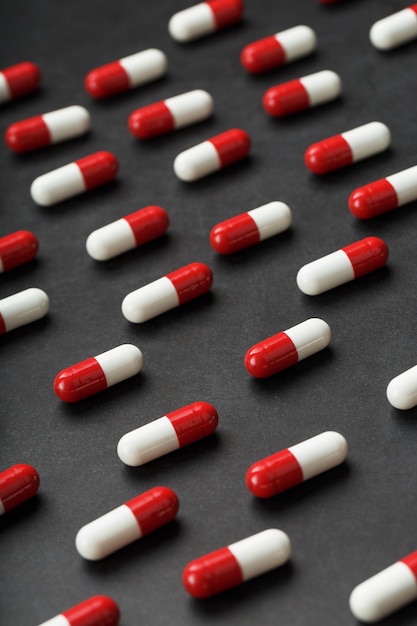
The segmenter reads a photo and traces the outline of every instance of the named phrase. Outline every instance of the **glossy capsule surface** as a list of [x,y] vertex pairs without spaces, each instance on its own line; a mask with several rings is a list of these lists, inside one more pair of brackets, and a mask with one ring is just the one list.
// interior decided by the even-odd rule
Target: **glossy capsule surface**
[[374,23],[370,30],[369,36],[371,42],[375,48],[386,51],[396,48],[417,38],[417,3],[412,5],[381,19]]
[[205,2],[201,2],[174,14],[169,21],[168,28],[169,32],[173,39],[179,42],[189,42],[229,27],[237,23],[242,19],[243,13],[243,4],[242,0],[208,0]]
[[386,392],[387,398],[391,405],[395,408],[403,410],[407,410],[417,406],[417,364],[392,379],[389,383]]
[[38,626],[118,626],[120,617],[120,613],[118,605],[109,596],[96,595],[64,611],[60,614],[41,624]]
[[39,67],[35,64],[31,62],[23,62],[4,69],[0,71],[0,104],[24,96],[37,90],[41,80],[41,73]]
[[36,494],[39,488],[40,482],[39,475],[36,469],[29,465],[25,464],[16,464],[5,470],[0,473],[0,515],[1,515],[18,506]]
[[0,238],[0,273],[4,272],[24,264],[32,260],[36,257],[38,250],[38,241],[35,235],[29,231],[24,230],[20,230]]
[[37,320],[45,316],[49,309],[49,299],[47,295],[43,290],[36,288],[29,288],[0,300],[0,335]]

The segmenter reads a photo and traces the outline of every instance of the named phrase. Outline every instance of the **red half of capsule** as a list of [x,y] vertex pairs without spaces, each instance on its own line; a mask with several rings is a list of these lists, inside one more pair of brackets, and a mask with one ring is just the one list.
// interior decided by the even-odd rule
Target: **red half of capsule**
[[13,124],[8,127],[5,134],[5,141],[9,149],[17,153],[24,153],[50,145],[51,141],[51,136],[48,127],[44,121],[43,116],[39,115]]
[[93,97],[97,99],[103,99],[123,92],[129,90],[131,86],[129,76],[118,60],[113,62],[92,70],[88,73],[85,79],[84,84],[86,91]]
[[258,228],[252,217],[248,213],[244,213],[220,223],[213,227],[209,237],[210,243],[214,250],[221,254],[231,254],[260,242],[260,236]]
[[101,391],[107,389],[107,381],[103,370],[95,358],[92,357],[59,372],[54,381],[54,390],[57,396],[62,400],[69,403],[77,402]]
[[268,498],[293,487],[303,482],[303,475],[302,470],[298,462],[290,450],[285,449],[257,462],[250,467],[246,474],[246,484],[248,489],[256,496],[260,498]]
[[197,262],[192,263],[166,275],[166,276],[173,284],[177,292],[179,300],[179,305],[183,304],[209,291],[213,283],[213,275],[211,270],[207,265]]
[[354,216],[360,219],[368,219],[390,211],[398,207],[398,196],[394,188],[389,181],[384,178],[354,190],[351,194],[348,201],[348,205],[351,212]]
[[36,494],[39,488],[40,482],[39,475],[35,468],[26,464],[17,464],[0,473],[0,498],[5,512],[10,510],[21,504]]
[[239,585],[243,582],[243,574],[238,562],[230,550],[225,547],[201,557],[191,562],[185,567],[182,578],[185,589],[193,596],[200,599],[207,598]]
[[276,37],[272,35],[247,45],[242,51],[241,56],[241,62],[244,68],[248,71],[255,74],[263,73],[286,63],[286,54],[284,49]]
[[177,496],[174,491],[166,487],[159,486],[153,488],[148,491],[125,503],[135,516],[139,524],[142,536],[146,535],[150,533],[174,519],[178,512],[179,508],[179,501]]
[[92,189],[112,180],[116,176],[118,169],[118,160],[112,153],[105,151],[100,151],[75,161],[81,172],[86,186],[86,190]]
[[126,216],[124,218],[130,226],[134,234],[136,245],[139,246],[163,235],[169,227],[169,217],[166,211],[160,207],[155,205],[151,205]]
[[236,23],[242,19],[243,11],[243,4],[242,0],[207,0],[207,4],[213,12],[217,29],[220,30],[228,27]]
[[221,165],[222,168],[234,163],[246,157],[250,151],[251,145],[251,141],[249,135],[244,131],[240,129],[232,129],[211,138],[209,140],[214,146],[218,153]]
[[61,613],[68,621],[71,626],[115,626],[119,623],[120,615],[119,607],[110,597],[99,595],[90,598]]
[[257,378],[265,378],[277,373],[297,363],[298,361],[298,352],[293,342],[283,331],[251,347],[247,352],[245,356],[244,363],[248,373]]
[[213,433],[217,427],[218,423],[218,414],[214,406],[206,402],[200,401],[188,405],[166,415],[173,426],[178,437],[179,447],[183,447],[196,441]]
[[36,90],[39,86],[41,78],[41,73],[39,67],[35,64],[31,62],[22,62],[22,63],[6,68],[1,71],[7,81],[12,98],[17,98],[23,96]]
[[265,92],[263,99],[263,107],[268,114],[274,117],[283,117],[309,108],[310,104],[309,94],[299,79],[294,80],[272,87]]
[[350,165],[353,161],[353,153],[347,141],[339,134],[311,145],[305,153],[304,159],[306,165],[309,170],[316,174],[324,174],[337,169]]
[[358,278],[373,271],[382,267],[386,264],[389,254],[388,246],[382,239],[375,237],[368,237],[343,248],[342,249],[346,254],[351,262],[353,267],[355,278]]
[[[402,562],[406,564],[412,572],[417,579],[417,551],[414,551],[414,552],[399,560]],[[417,12],[417,5],[415,5],[416,7],[416,14]]]
[[0,238],[0,261],[4,271],[6,271],[30,261],[37,256],[38,248],[38,240],[30,231],[21,230],[10,234],[4,237]]
[[128,120],[128,127],[131,133],[136,137],[140,139],[147,139],[165,134],[174,130],[175,126],[173,115],[163,100],[156,103],[140,108],[132,112]]

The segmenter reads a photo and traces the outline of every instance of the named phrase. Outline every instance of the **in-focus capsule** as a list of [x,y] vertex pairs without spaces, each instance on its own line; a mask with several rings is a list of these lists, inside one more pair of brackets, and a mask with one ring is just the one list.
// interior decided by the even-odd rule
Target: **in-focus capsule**
[[388,128],[385,124],[378,122],[372,122],[337,135],[333,136],[311,145],[305,152],[305,163],[308,169],[316,174],[324,174],[344,167],[379,153],[385,150],[389,147],[391,139],[391,135]]
[[137,374],[143,367],[143,356],[139,348],[131,344],[122,344],[99,355],[92,357],[63,370],[56,375],[54,382],[54,391],[61,400],[71,403],[76,402],[102,391],[120,382]]
[[290,208],[284,202],[274,201],[231,218],[214,226],[210,233],[210,243],[214,250],[221,254],[230,254],[249,247],[288,229],[291,224],[292,216]]
[[131,133],[136,137],[140,139],[147,139],[165,134],[177,129],[188,126],[207,119],[213,112],[213,100],[211,96],[207,91],[196,89],[138,109],[132,112],[128,120],[128,126]]
[[82,557],[89,560],[98,560],[103,558],[163,526],[173,520],[177,514],[179,507],[179,502],[175,492],[166,487],[158,486],[138,496],[87,524],[78,531],[75,542],[77,550]]
[[180,180],[187,182],[195,181],[210,174],[226,167],[246,157],[250,151],[251,143],[250,137],[245,131],[238,129],[232,129],[215,136],[197,145],[178,154],[174,162],[174,169],[175,173]]
[[251,347],[246,353],[244,363],[248,373],[257,378],[265,378],[275,374],[289,367],[327,347],[331,338],[330,326],[320,318],[310,318],[287,330],[279,333]]
[[105,596],[94,596],[74,606],[51,619],[38,626],[116,626],[119,624],[120,614],[118,605],[109,597]]
[[246,486],[256,496],[260,498],[268,498],[293,487],[340,464],[347,458],[347,442],[341,434],[331,431],[327,431],[288,448],[273,454],[253,464],[246,473]]
[[41,73],[39,67],[35,64],[31,62],[23,62],[4,69],[0,71],[0,104],[26,95],[38,89],[41,78]]
[[128,294],[122,302],[122,313],[127,320],[134,323],[141,323],[187,302],[208,292],[213,282],[212,272],[207,265],[200,263],[191,263],[160,278]]
[[0,273],[7,271],[33,260],[36,256],[38,251],[38,241],[34,234],[28,231],[20,230],[0,238]]
[[242,0],[207,0],[206,2],[202,2],[174,14],[169,21],[168,28],[169,32],[173,39],[179,42],[189,42],[229,27],[241,21],[243,14],[243,4]]
[[92,70],[87,74],[84,84],[87,91],[91,96],[97,99],[104,99],[129,90],[146,83],[156,80],[164,75],[167,70],[167,57],[161,50],[152,48],[128,56]]
[[89,255],[94,259],[100,261],[108,260],[125,252],[140,246],[161,236],[166,232],[169,224],[169,219],[168,215],[164,209],[158,206],[151,205],[126,216],[92,232],[87,239],[86,244],[86,248]]
[[126,434],[118,441],[117,452],[120,460],[128,466],[139,466],[192,443],[213,433],[218,425],[218,415],[215,407],[206,402],[199,401],[183,407]]
[[232,588],[284,564],[289,559],[291,551],[291,544],[288,535],[279,529],[270,528],[225,547],[205,555],[189,563],[185,568],[183,574],[183,584],[188,593],[197,598],[207,598]]
[[0,335],[37,320],[45,316],[49,309],[49,299],[46,293],[40,289],[36,288],[29,288],[0,300]]
[[259,40],[249,44],[242,50],[241,57],[241,62],[244,68],[249,72],[256,74],[262,73],[309,55],[316,49],[317,41],[315,33],[310,27],[303,25],[299,25],[286,30]]
[[26,464],[16,464],[5,470],[0,473],[0,515],[1,515],[18,506],[36,494],[39,488],[40,481],[38,471],[31,466]]
[[33,181],[30,191],[33,201],[37,204],[43,206],[50,206],[102,185],[114,179],[118,170],[118,161],[112,153],[104,151],[100,151],[63,166],[38,177]]
[[393,407],[403,410],[407,410],[417,406],[417,364],[397,376],[391,380],[387,387],[386,394],[388,400]]
[[409,42],[417,38],[417,4],[412,5],[386,17],[374,23],[370,30],[369,37],[373,46],[380,50],[390,50]]
[[297,273],[296,281],[299,288],[305,295],[317,295],[374,271],[384,266],[388,260],[389,252],[386,242],[376,237],[367,237],[309,263],[303,266]]

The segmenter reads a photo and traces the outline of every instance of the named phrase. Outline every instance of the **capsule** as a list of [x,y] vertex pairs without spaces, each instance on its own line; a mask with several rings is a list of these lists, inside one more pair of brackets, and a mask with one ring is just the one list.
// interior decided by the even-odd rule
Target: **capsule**
[[10,511],[35,495],[38,491],[40,482],[39,475],[36,469],[29,465],[25,464],[16,464],[0,473],[0,515]]
[[187,592],[196,598],[203,599],[213,596],[278,567],[284,564],[289,559],[291,551],[291,545],[288,535],[281,530],[270,528],[225,547],[205,555],[189,563],[185,568],[183,574],[183,584]]
[[39,67],[35,64],[31,62],[23,62],[4,69],[0,71],[0,104],[24,96],[37,90],[39,86],[41,78],[41,73]]
[[214,250],[222,255],[231,254],[256,244],[288,229],[291,224],[292,216],[290,208],[284,202],[274,201],[231,218],[214,226],[210,233],[210,243]]
[[120,440],[117,447],[117,454],[122,462],[132,467],[139,466],[192,443],[213,433],[218,425],[218,415],[216,409],[210,403],[198,401],[176,410],[156,420],[125,434]]
[[209,291],[213,282],[212,272],[207,265],[200,263],[192,263],[168,274],[128,294],[122,302],[122,313],[127,320],[134,323],[141,323],[183,304]]
[[33,201],[37,204],[43,206],[50,206],[100,186],[114,179],[118,170],[118,162],[115,156],[109,152],[99,151],[40,176],[33,181],[30,191]]
[[174,171],[179,179],[186,182],[190,182],[195,181],[230,165],[246,157],[250,151],[251,143],[250,137],[245,131],[238,129],[232,129],[215,136],[197,145],[178,154],[174,162]]
[[131,344],[123,344],[105,352],[76,364],[59,372],[54,381],[54,390],[57,396],[65,402],[74,403],[100,392],[120,382],[137,374],[143,367],[143,356],[139,348]]
[[310,318],[287,330],[279,333],[251,347],[246,353],[244,363],[248,373],[257,378],[265,378],[273,375],[289,367],[327,347],[331,338],[330,328],[326,322],[318,318]]
[[166,73],[167,69],[167,57],[161,50],[152,48],[128,56],[95,69],[91,70],[87,75],[84,82],[85,88],[89,95],[97,99],[104,99],[118,94],[158,79]]
[[358,620],[369,623],[373,623],[383,619],[405,606],[417,598],[417,551],[415,551],[360,584],[352,591],[349,602],[352,613]]
[[308,169],[316,174],[324,174],[344,167],[379,153],[385,150],[389,147],[391,139],[390,131],[385,124],[378,122],[372,122],[367,124],[323,140],[310,146],[305,153],[305,163]]
[[319,72],[312,74],[277,85],[270,88],[265,92],[263,99],[263,107],[268,114],[274,117],[284,117],[322,104],[333,100],[341,95],[342,84],[339,75],[332,71],[328,70],[324,70]]
[[264,38],[249,44],[242,50],[241,57],[241,62],[243,66],[248,72],[256,74],[263,73],[306,56],[314,52],[316,48],[317,42],[316,34],[310,27],[303,25],[299,25]]
[[403,410],[407,410],[417,406],[417,364],[397,376],[391,380],[387,387],[386,394],[388,400],[393,407]]
[[131,133],[136,137],[140,139],[147,139],[166,134],[180,128],[188,126],[207,119],[213,112],[213,100],[210,94],[206,91],[197,89],[152,104],[135,110],[130,116],[128,122],[128,126]]
[[108,260],[125,252],[140,246],[161,236],[166,232],[169,224],[169,219],[168,215],[164,209],[158,206],[151,205],[141,209],[92,232],[88,237],[86,243],[86,248],[89,255],[94,259],[98,261],[103,261]]
[[312,296],[317,295],[374,271],[384,266],[388,260],[389,252],[386,242],[376,237],[367,237],[307,264],[298,271],[296,281],[299,288],[304,294]]
[[49,299],[46,293],[40,289],[36,288],[29,288],[0,300],[0,335],[37,320],[45,316],[49,309]]
[[169,21],[168,28],[169,32],[173,39],[179,42],[189,42],[229,27],[241,21],[243,14],[243,4],[242,0],[207,0],[206,2],[202,2],[174,14]]
[[38,250],[38,241],[34,234],[25,230],[20,230],[0,238],[0,273],[4,272],[24,264],[32,260],[36,257]]
[[176,494],[170,488],[158,486],[134,498],[82,527],[77,533],[75,542],[78,553],[86,559],[94,561],[105,557],[172,521],[177,514],[179,507],[179,502]]
[[268,498],[285,491],[299,484],[340,464],[347,458],[347,442],[341,434],[331,431],[327,431],[288,448],[273,454],[253,464],[246,473],[246,484],[249,491],[259,498]]
[[374,23],[370,30],[369,36],[371,42],[375,48],[386,51],[396,48],[417,38],[417,4],[412,5],[386,17]]
[[65,611],[51,619],[39,625],[42,626],[116,626],[119,624],[120,614],[118,605],[109,597],[105,596],[94,596]]

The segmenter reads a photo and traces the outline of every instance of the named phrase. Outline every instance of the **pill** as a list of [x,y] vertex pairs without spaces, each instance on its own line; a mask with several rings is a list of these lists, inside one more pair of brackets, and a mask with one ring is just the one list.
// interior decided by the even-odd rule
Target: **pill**
[[173,39],[179,42],[189,42],[229,27],[237,23],[242,19],[243,13],[243,4],[242,0],[207,0],[206,2],[202,2],[174,14],[169,21],[168,28],[169,32]]
[[110,152],[100,151],[87,156],[40,176],[33,181],[30,191],[33,201],[37,204],[43,206],[50,206],[104,184],[114,179],[118,170],[118,162],[115,156]]
[[38,626],[117,626],[119,623],[120,614],[118,605],[109,597],[96,595],[76,605],[47,621]]
[[30,288],[21,291],[0,300],[0,335],[42,318],[46,315],[49,309],[49,299],[47,295],[43,290],[36,288]]
[[226,167],[246,157],[250,151],[251,143],[250,137],[245,131],[238,129],[232,129],[213,137],[184,151],[177,155],[174,162],[174,170],[177,176],[180,180],[188,182],[195,181],[210,174]]
[[406,410],[413,408],[417,405],[417,364],[392,379],[388,385],[386,392],[387,398],[391,405],[397,409]]
[[16,464],[5,470],[0,473],[0,515],[1,515],[18,506],[36,494],[39,488],[40,481],[38,471],[31,466],[26,464]]
[[305,163],[308,169],[317,174],[324,174],[344,167],[358,161],[362,160],[385,150],[389,147],[391,139],[390,131],[385,124],[378,122],[372,122],[337,135],[333,136],[311,145],[305,152]]
[[292,220],[292,216],[290,208],[284,202],[274,201],[231,218],[220,223],[214,226],[210,233],[210,243],[214,250],[221,254],[230,254],[249,247],[288,229]]
[[265,72],[311,54],[316,49],[317,41],[316,34],[310,27],[303,25],[298,25],[291,28],[248,44],[242,51],[241,56],[241,62],[244,68],[249,72],[256,74]]
[[369,219],[395,209],[403,205],[411,202],[417,200],[417,166],[413,166],[384,178],[377,180],[355,190],[351,194],[348,201],[348,205],[350,210],[354,216],[360,219]]
[[253,464],[246,473],[246,484],[249,491],[259,498],[268,498],[287,490],[342,463],[347,457],[347,442],[341,434],[331,431],[327,431],[288,448],[275,453]]
[[205,555],[189,563],[185,568],[183,574],[183,584],[187,592],[199,599],[207,598],[220,593],[278,567],[282,565],[289,559],[291,551],[291,545],[288,535],[281,530],[270,528],[232,544]]
[[83,135],[89,130],[90,124],[90,116],[87,110],[83,106],[73,105],[14,123],[7,128],[5,135],[5,141],[9,149],[17,153],[24,153],[44,147]]
[[0,104],[26,95],[38,89],[41,78],[41,73],[39,67],[35,64],[31,62],[23,62],[4,69],[0,71]]
[[417,598],[417,551],[415,551],[358,585],[351,593],[349,602],[352,613],[360,621],[371,623],[381,620],[408,604]]
[[150,48],[133,54],[118,60],[94,69],[89,72],[86,77],[84,83],[86,91],[93,97],[97,99],[104,99],[158,79],[166,73],[168,64],[166,55],[159,49]]
[[196,89],[138,109],[132,112],[128,120],[128,126],[131,133],[136,137],[140,139],[147,139],[165,134],[177,129],[191,125],[206,119],[212,114],[214,106],[212,97],[208,92],[200,89]]
[[161,486],[157,486],[125,503],[82,527],[76,535],[76,548],[80,555],[86,559],[95,561],[103,558],[163,526],[173,520],[177,514],[179,507],[179,502],[176,494],[171,489]]
[[127,320],[134,323],[141,323],[172,309],[208,292],[213,282],[213,274],[208,266],[197,262],[182,267],[128,294],[122,302],[122,313]]
[[169,224],[169,219],[168,215],[164,209],[158,206],[151,205],[141,209],[94,231],[88,237],[86,243],[86,248],[89,255],[94,259],[100,261],[105,261],[144,244],[161,236],[166,232]]
[[156,420],[125,434],[120,440],[117,447],[117,454],[122,462],[130,466],[139,466],[192,443],[213,433],[218,425],[218,415],[215,407],[206,402],[199,401],[176,410]]
[[267,113],[274,117],[283,117],[333,100],[340,96],[342,85],[340,77],[335,72],[328,70],[325,70],[312,74],[277,85],[270,88],[265,92],[263,99],[263,106]]
[[0,238],[0,273],[4,272],[33,260],[36,256],[38,251],[38,241],[34,234],[25,230],[20,230]]
[[412,5],[386,17],[374,23],[370,30],[369,36],[370,40],[374,47],[380,50],[390,50],[402,45],[417,38],[417,4]]
[[251,347],[245,355],[244,363],[248,373],[257,378],[265,378],[275,374],[289,367],[327,347],[331,338],[330,328],[326,322],[318,318],[310,318],[285,331],[279,333]]
[[388,260],[389,252],[386,242],[376,237],[368,237],[360,240],[305,265],[297,273],[296,281],[299,288],[304,294],[312,296],[317,295],[374,271],[384,266]]

